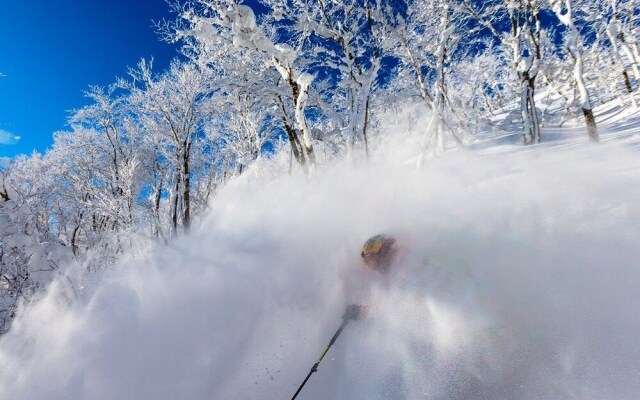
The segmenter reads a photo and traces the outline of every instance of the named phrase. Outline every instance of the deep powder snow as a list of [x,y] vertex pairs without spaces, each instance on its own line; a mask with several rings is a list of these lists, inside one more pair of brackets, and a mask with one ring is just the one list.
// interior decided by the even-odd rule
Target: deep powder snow
[[449,399],[453,398],[536,399],[635,399],[640,391],[640,319],[636,318],[640,300],[640,162],[635,145],[616,143],[524,147],[504,145],[478,150],[459,150],[428,160],[420,170],[377,157],[366,166],[321,168],[311,179],[301,176],[267,179],[249,174],[220,191],[203,223],[188,236],[140,259],[126,261],[94,283],[87,282],[78,302],[68,302],[69,288],[62,281],[53,284],[46,298],[22,313],[9,333],[0,339],[0,399],[290,399],[337,327],[348,296],[344,277],[361,268],[360,244],[379,231],[394,234],[411,253],[426,257],[424,270],[459,269],[472,273],[469,292],[434,291],[425,272],[415,265],[415,278],[401,285],[372,290],[379,308],[369,320],[350,323],[302,392],[299,399]]

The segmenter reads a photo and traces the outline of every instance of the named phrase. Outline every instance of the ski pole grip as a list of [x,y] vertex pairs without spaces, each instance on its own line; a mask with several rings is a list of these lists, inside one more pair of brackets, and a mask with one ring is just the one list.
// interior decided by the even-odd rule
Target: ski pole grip
[[366,313],[366,306],[355,304],[351,304],[346,307],[345,312],[342,318],[344,320],[359,320],[364,318]]

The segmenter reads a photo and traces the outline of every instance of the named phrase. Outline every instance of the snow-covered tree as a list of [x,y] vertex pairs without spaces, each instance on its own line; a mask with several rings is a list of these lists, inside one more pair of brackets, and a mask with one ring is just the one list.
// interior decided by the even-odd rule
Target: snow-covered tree
[[598,141],[599,139],[589,91],[585,81],[583,49],[584,45],[582,36],[579,31],[575,20],[577,16],[575,12],[574,6],[583,7],[587,7],[587,2],[582,0],[549,0],[552,9],[561,24],[565,27],[564,40],[564,44],[570,55],[573,65],[573,80],[580,94],[580,104],[584,117],[589,139],[593,141]]
[[[176,9],[180,10],[181,23],[175,24],[174,38],[188,41],[193,40],[206,50],[219,49],[218,54],[228,52],[246,52],[249,56],[269,67],[261,71],[264,79],[270,81],[271,72],[275,71],[279,74],[278,87],[273,88],[285,108],[287,132],[294,154],[298,148],[298,142],[302,151],[298,154],[298,160],[313,169],[315,163],[312,132],[306,114],[309,87],[313,80],[313,76],[301,70],[298,66],[300,53],[297,49],[284,43],[277,44],[262,31],[258,25],[253,10],[248,6],[224,0],[196,0],[184,6],[177,5]],[[234,69],[255,66],[255,62],[244,66],[239,62]],[[280,85],[287,89],[281,91]],[[165,26],[165,31],[172,29]],[[198,46],[191,45],[192,50]],[[284,100],[285,95],[288,101]]]
[[91,100],[91,104],[73,112],[69,120],[73,130],[83,130],[89,135],[93,134],[101,137],[92,142],[97,146],[91,150],[96,153],[96,161],[100,160],[99,168],[95,172],[100,174],[99,181],[95,181],[95,187],[101,187],[102,191],[99,196],[94,196],[95,200],[100,199],[102,213],[110,219],[114,230],[125,230],[132,226],[135,199],[136,195],[134,185],[137,163],[135,148],[137,138],[131,136],[126,128],[128,118],[124,96],[115,92],[119,89],[113,84],[105,88],[94,86],[86,92],[86,96]]
[[[52,178],[58,186],[53,193],[56,207],[50,211],[57,221],[64,242],[78,257],[99,246],[109,247],[113,252],[111,259],[117,253],[123,250],[120,241],[120,233],[127,229],[125,225],[128,220],[126,209],[122,208],[121,197],[113,194],[109,156],[103,151],[108,148],[107,139],[96,131],[77,126],[69,132],[57,132],[54,136],[54,144],[44,157],[44,161],[51,166]],[[122,169],[123,178],[128,178]]]
[[447,74],[455,70],[459,45],[466,40],[473,40],[474,29],[468,30],[467,16],[450,0],[434,0],[432,1],[408,1],[406,15],[399,15],[394,25],[394,36],[397,42],[395,53],[400,62],[399,79],[409,80],[416,94],[420,97],[431,116],[423,138],[422,153],[434,140],[439,151],[445,150],[445,135],[452,137],[458,144],[462,144],[452,122],[453,115],[447,82]]
[[149,63],[143,60],[138,64],[137,68],[129,71],[133,81],[128,83],[122,81],[121,85],[130,90],[129,101],[135,108],[135,112],[143,125],[153,127],[146,133],[155,135],[153,140],[160,144],[162,154],[172,165],[175,173],[172,178],[171,197],[172,210],[171,217],[174,233],[180,222],[186,230],[190,227],[192,220],[191,196],[192,192],[192,154],[194,150],[194,144],[202,135],[202,131],[211,111],[211,96],[213,89],[208,71],[192,63],[173,61],[165,73],[155,76]]
[[487,129],[492,129],[493,121],[498,113],[502,113],[512,104],[518,100],[515,96],[516,92],[513,88],[513,81],[509,62],[502,52],[496,52],[491,48],[487,46],[485,50],[475,55],[468,55],[460,60],[457,65],[446,77],[450,94],[448,98],[457,117],[449,123],[455,123],[460,127],[459,131],[467,135],[474,136]]
[[[640,79],[640,73],[638,69],[638,60],[632,49],[632,46],[628,39],[630,35],[630,20],[625,12],[631,1],[609,0],[599,0],[588,4],[588,9],[584,11],[590,14],[583,22],[590,27],[590,31],[595,32],[596,38],[586,56],[585,64],[597,63],[597,68],[590,68],[600,81],[595,86],[608,98],[622,95],[622,91],[629,96],[632,106],[637,107],[633,93],[637,88],[637,83]],[[611,86],[612,82],[620,82],[621,84]],[[606,65],[611,65],[611,68],[602,68]],[[619,85],[621,90],[616,90]]]
[[30,157],[20,157],[11,161],[4,161],[0,167],[0,335],[7,331],[21,303],[35,300],[43,288],[53,277],[61,263],[69,259],[69,249],[60,243],[47,209],[54,189],[46,183],[47,169],[40,155],[35,154]]
[[462,8],[502,46],[507,47],[512,67],[513,76],[517,78],[518,83],[521,113],[523,121],[523,136],[525,144],[531,144],[540,142],[540,124],[535,103],[535,95],[536,79],[542,60],[541,37],[542,32],[541,21],[541,5],[539,0],[525,0],[521,1],[503,0],[493,0],[480,2],[468,0],[462,0]]
[[273,124],[273,117],[267,113],[274,113],[275,109],[263,107],[252,103],[252,95],[236,99],[225,107],[226,113],[221,113],[211,121],[206,130],[218,152],[225,154],[227,158],[234,161],[237,165],[238,173],[242,173],[244,169],[260,158],[265,144],[271,140],[275,128]]
[[610,7],[610,18],[607,24],[607,34],[612,42],[612,47],[616,50],[619,48],[623,56],[621,62],[623,62],[625,67],[629,67],[632,71],[636,82],[640,82],[640,57],[638,31],[639,22],[637,17],[640,9],[640,2],[637,0],[608,0]]
[[389,2],[379,0],[313,1],[302,1],[274,0],[268,3],[275,11],[269,20],[274,26],[278,26],[278,21],[285,21],[282,25],[295,27],[288,30],[285,37],[302,39],[300,50],[304,56],[305,68],[322,78],[325,85],[316,85],[316,90],[313,94],[313,103],[329,121],[331,126],[341,132],[347,151],[347,157],[351,157],[355,145],[359,142],[363,143],[364,150],[368,155],[368,141],[367,132],[371,117],[371,101],[385,57],[389,57],[393,41],[389,24],[394,15],[394,11]]

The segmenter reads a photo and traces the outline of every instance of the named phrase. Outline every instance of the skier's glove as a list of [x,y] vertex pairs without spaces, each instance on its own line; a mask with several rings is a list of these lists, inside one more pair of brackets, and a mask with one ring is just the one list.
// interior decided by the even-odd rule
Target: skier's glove
[[352,304],[347,306],[344,314],[343,319],[360,320],[365,319],[368,314],[368,306],[362,305]]

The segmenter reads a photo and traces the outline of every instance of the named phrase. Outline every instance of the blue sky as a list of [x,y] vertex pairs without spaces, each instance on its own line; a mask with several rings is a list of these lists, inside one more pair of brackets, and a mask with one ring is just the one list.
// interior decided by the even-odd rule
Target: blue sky
[[175,47],[160,41],[152,26],[152,20],[174,19],[164,0],[0,0],[0,70],[5,76],[0,79],[0,136],[6,137],[8,132],[22,138],[14,145],[0,145],[0,157],[28,154],[35,150],[43,152],[51,145],[53,132],[65,129],[68,111],[88,104],[82,93],[90,85],[107,85],[115,81],[116,76],[126,76],[127,66],[134,66],[141,57],[154,57],[157,70],[164,69],[177,54]]

